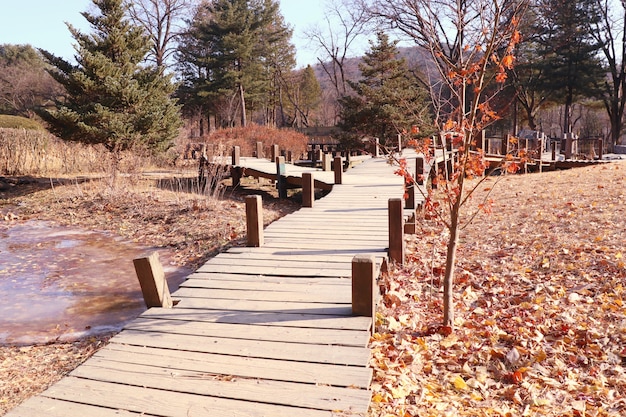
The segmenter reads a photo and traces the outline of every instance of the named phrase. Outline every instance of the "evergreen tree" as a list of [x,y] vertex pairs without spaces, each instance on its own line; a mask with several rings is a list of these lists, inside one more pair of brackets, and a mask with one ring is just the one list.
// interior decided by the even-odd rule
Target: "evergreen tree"
[[70,25],[68,27],[77,44],[76,66],[46,51],[40,51],[54,68],[49,72],[65,89],[65,95],[57,101],[54,109],[42,109],[38,112],[48,124],[51,131],[65,140],[104,145],[113,155],[115,171],[122,151],[139,148],[161,151],[169,147],[172,139],[176,136],[181,122],[178,107],[170,97],[174,89],[169,77],[163,75],[160,69],[141,66],[150,47],[149,39],[139,27],[134,26],[124,18],[125,10],[122,0],[92,0],[101,14],[81,13],[93,28],[93,34],[85,34]]
[[[191,56],[197,58],[194,69],[202,69],[185,80],[188,90],[201,97],[228,104],[226,125],[236,124],[235,115],[239,115],[240,125],[245,126],[248,121],[248,110],[254,110],[265,106],[267,110],[276,103],[275,98],[267,95],[278,87],[277,77],[279,68],[283,71],[292,68],[295,63],[293,48],[289,42],[292,32],[285,24],[279,10],[279,3],[274,0],[215,0],[211,2],[206,1],[202,3],[191,24],[185,44],[180,48],[180,57]],[[275,120],[267,115],[266,119]]]
[[379,31],[376,44],[370,41],[371,47],[365,54],[359,68],[363,78],[357,82],[349,82],[350,87],[355,91],[356,95],[346,95],[340,99],[341,113],[340,127],[346,132],[350,132],[353,139],[359,139],[364,136],[378,137],[382,144],[395,139],[398,133],[410,132],[413,125],[423,130],[431,130],[430,109],[427,92],[420,86],[418,81],[409,70],[404,59],[398,59],[397,41],[391,42],[385,33]]
[[564,133],[572,130],[571,110],[575,101],[581,98],[595,97],[599,95],[599,88],[604,80],[605,72],[598,56],[601,46],[589,32],[590,23],[598,21],[599,16],[593,0],[537,0],[536,11],[538,18],[537,34],[540,46],[538,52],[542,58],[540,70],[544,73],[543,89],[555,92],[554,96],[557,101],[565,106],[565,114],[563,127]]

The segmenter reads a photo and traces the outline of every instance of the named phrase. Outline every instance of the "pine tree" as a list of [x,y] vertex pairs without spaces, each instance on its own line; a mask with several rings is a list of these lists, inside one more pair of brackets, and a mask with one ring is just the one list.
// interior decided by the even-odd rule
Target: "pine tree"
[[538,52],[542,58],[540,70],[543,72],[544,90],[555,92],[554,98],[565,106],[565,115],[563,127],[564,133],[572,130],[571,112],[573,103],[578,99],[593,97],[599,95],[599,87],[604,82],[605,72],[598,57],[601,45],[593,39],[589,31],[590,23],[598,21],[599,17],[593,0],[538,0],[536,5],[539,18],[537,30],[539,34],[538,41],[541,46]]
[[346,132],[350,132],[357,137],[368,136],[377,137],[383,145],[391,139],[395,140],[397,134],[411,131],[412,126],[430,129],[430,108],[426,91],[420,86],[418,81],[409,70],[405,60],[398,58],[397,41],[391,42],[385,33],[378,32],[376,44],[370,42],[372,48],[366,52],[359,67],[363,78],[357,82],[349,82],[350,87],[355,91],[356,95],[346,95],[340,99],[341,119],[340,127]]
[[[199,73],[190,75],[185,81],[189,91],[193,91],[197,96],[217,102],[228,103],[229,111],[223,113],[226,117],[226,125],[236,125],[235,115],[239,115],[239,122],[244,127],[248,121],[248,111],[264,107],[268,109],[276,103],[275,97],[270,96],[278,86],[277,77],[277,67],[284,71],[295,64],[293,49],[289,42],[292,32],[285,24],[279,10],[279,3],[274,0],[216,0],[203,3],[196,14],[186,38],[186,42],[181,49],[180,56],[190,55],[199,57],[194,67],[203,70]],[[266,115],[266,119],[275,119]]]
[[178,107],[171,98],[174,88],[169,77],[165,76],[161,70],[142,65],[150,47],[149,40],[142,30],[125,20],[125,10],[122,0],[91,0],[101,13],[97,15],[83,11],[82,16],[92,25],[93,33],[85,34],[70,25],[68,27],[77,44],[76,66],[46,51],[40,51],[53,67],[49,72],[65,89],[65,95],[57,101],[54,109],[42,109],[38,112],[48,124],[51,131],[63,139],[91,144],[101,144],[114,155],[114,171],[123,151],[142,148],[158,151],[167,149],[176,135],[181,122]]

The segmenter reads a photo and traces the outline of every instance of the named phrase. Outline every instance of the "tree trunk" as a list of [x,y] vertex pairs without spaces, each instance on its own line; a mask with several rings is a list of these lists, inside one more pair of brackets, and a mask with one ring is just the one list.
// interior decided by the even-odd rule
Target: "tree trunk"
[[443,325],[452,328],[454,327],[454,301],[453,297],[454,281],[454,273],[456,261],[456,253],[458,244],[459,222],[459,215],[458,210],[461,208],[455,204],[454,206],[451,220],[450,235],[447,247],[446,263],[445,274],[443,284]]
[[247,120],[246,107],[244,89],[242,84],[239,84],[239,91],[241,106],[241,126],[245,128],[247,125]]

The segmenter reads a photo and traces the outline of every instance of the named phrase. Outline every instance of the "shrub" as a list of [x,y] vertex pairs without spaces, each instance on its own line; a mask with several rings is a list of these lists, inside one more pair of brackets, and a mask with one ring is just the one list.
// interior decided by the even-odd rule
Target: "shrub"
[[281,151],[291,151],[294,158],[297,158],[306,151],[308,140],[307,136],[292,130],[272,128],[253,124],[243,128],[236,128],[220,129],[211,133],[205,141],[208,145],[213,145],[213,154],[218,155],[229,155],[233,146],[240,146],[242,156],[252,156],[256,148],[256,142],[263,142],[264,155],[270,155],[270,149],[272,145],[278,145]]
[[0,128],[8,128],[19,129],[34,130],[43,131],[44,129],[42,125],[35,120],[19,116],[5,115],[0,115]]

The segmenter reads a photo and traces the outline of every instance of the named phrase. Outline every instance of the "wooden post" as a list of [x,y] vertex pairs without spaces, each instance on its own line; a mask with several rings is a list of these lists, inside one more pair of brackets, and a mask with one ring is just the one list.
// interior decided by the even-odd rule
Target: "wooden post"
[[603,139],[601,138],[599,139],[598,140],[599,151],[598,154],[598,159],[601,160],[603,159]]
[[402,136],[399,132],[397,135],[398,145],[398,153],[402,153]]
[[293,162],[293,155],[291,150],[288,150],[286,154],[286,162],[291,163]]
[[277,177],[276,176],[278,194],[281,199],[287,198],[287,187],[285,175],[286,171],[285,162],[285,158],[282,156],[278,156],[275,158]]
[[564,156],[565,154],[565,160],[571,159],[572,157],[573,141],[573,134],[570,132],[566,132],[568,133],[565,133],[564,141],[565,145],[564,150],[565,148]]
[[240,163],[240,146],[234,146],[232,152],[232,165],[234,166],[238,166]]
[[415,207],[415,186],[412,181],[408,180],[405,179],[405,194],[406,198],[405,203],[405,207],[409,209],[414,209]]
[[552,161],[556,161],[556,141],[551,141],[551,159]]
[[[375,316],[375,298],[374,300],[376,276],[375,275],[375,261],[373,255],[356,255],[352,261],[352,315],[359,316],[372,317],[373,323]],[[374,331],[374,327],[372,327],[372,334]]]
[[145,303],[148,308],[155,307],[171,308],[173,304],[162,266],[159,261],[158,252],[154,252],[147,257],[134,259],[133,262],[140,285]]
[[256,142],[256,158],[263,158],[263,143],[261,142]]
[[399,265],[403,265],[404,263],[405,252],[404,247],[404,223],[402,199],[398,198],[393,198],[388,200],[389,250],[389,257]]
[[333,165],[334,173],[334,184],[342,184],[342,178],[343,170],[342,157],[338,156],[334,158],[334,167]]
[[423,185],[424,183],[424,158],[420,156],[416,158],[416,163],[415,180],[417,185]]
[[260,195],[254,195],[245,197],[246,209],[247,241],[247,247],[260,247],[264,245],[263,226],[263,219],[262,200]]
[[313,207],[314,201],[314,178],[312,173],[308,172],[302,174],[302,207]]
[[241,180],[243,169],[242,167],[238,167],[232,166],[230,169],[231,176],[232,182],[232,187],[235,188],[240,186],[241,184]]
[[324,153],[322,156],[322,170],[325,171],[331,171],[332,160],[332,156],[328,153]]
[[280,156],[279,145],[274,144],[271,148],[271,160],[273,161],[277,160],[275,159]]

